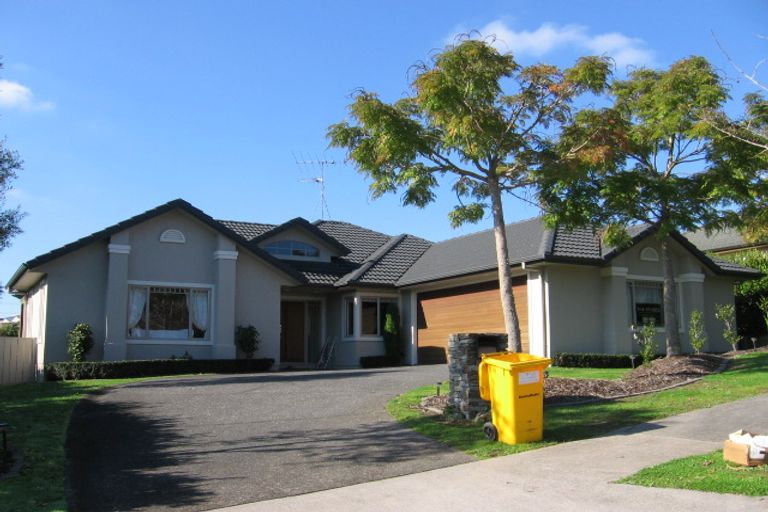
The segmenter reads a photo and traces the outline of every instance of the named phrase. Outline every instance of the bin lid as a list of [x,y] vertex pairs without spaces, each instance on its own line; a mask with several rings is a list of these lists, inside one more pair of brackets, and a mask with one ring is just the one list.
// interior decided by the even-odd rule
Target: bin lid
[[537,367],[547,368],[551,363],[551,359],[526,353],[506,352],[497,352],[497,353],[482,354],[482,361],[507,370]]

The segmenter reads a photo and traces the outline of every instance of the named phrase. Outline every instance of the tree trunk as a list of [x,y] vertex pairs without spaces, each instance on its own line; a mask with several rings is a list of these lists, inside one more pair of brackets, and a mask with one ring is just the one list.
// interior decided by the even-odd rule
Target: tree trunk
[[488,181],[491,196],[495,243],[498,268],[499,286],[506,331],[508,341],[507,350],[514,352],[522,352],[522,344],[518,317],[515,306],[514,296],[512,290],[512,281],[507,246],[507,241],[500,188],[492,175]]
[[666,337],[666,353],[667,357],[681,355],[681,344],[679,332],[679,324],[676,309],[676,298],[674,278],[674,274],[671,256],[669,249],[670,236],[665,236],[661,243],[661,253],[663,277],[663,292],[664,314]]

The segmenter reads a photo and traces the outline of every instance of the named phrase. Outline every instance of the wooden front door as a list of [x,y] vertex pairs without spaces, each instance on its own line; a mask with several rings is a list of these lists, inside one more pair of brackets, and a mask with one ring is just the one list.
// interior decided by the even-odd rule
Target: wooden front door
[[281,302],[281,362],[294,362],[301,363],[305,362],[305,302]]

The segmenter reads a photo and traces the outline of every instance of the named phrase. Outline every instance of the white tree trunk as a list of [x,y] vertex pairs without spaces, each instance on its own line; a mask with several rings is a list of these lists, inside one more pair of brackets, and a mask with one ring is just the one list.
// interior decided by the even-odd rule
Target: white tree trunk
[[518,317],[515,306],[514,296],[512,290],[512,280],[509,262],[506,233],[500,189],[497,182],[492,177],[488,180],[492,205],[492,212],[494,224],[494,232],[497,261],[500,293],[507,337],[508,337],[507,350],[514,352],[522,352],[522,344]]
[[663,292],[664,314],[666,337],[666,353],[667,357],[673,356],[681,354],[681,344],[679,332],[679,323],[675,306],[676,300],[673,265],[669,248],[669,236],[666,236],[661,242],[661,253],[663,277]]

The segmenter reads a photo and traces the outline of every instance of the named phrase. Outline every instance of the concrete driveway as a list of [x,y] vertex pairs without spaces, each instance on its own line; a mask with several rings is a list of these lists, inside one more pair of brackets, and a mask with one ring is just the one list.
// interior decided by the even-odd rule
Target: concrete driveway
[[147,382],[116,388],[84,399],[75,409],[68,433],[67,448],[70,509],[77,511],[148,510],[204,510],[307,493],[469,462],[472,458],[397,425],[385,411],[385,403],[395,395],[418,386],[448,380],[445,365],[387,369],[197,377]]

